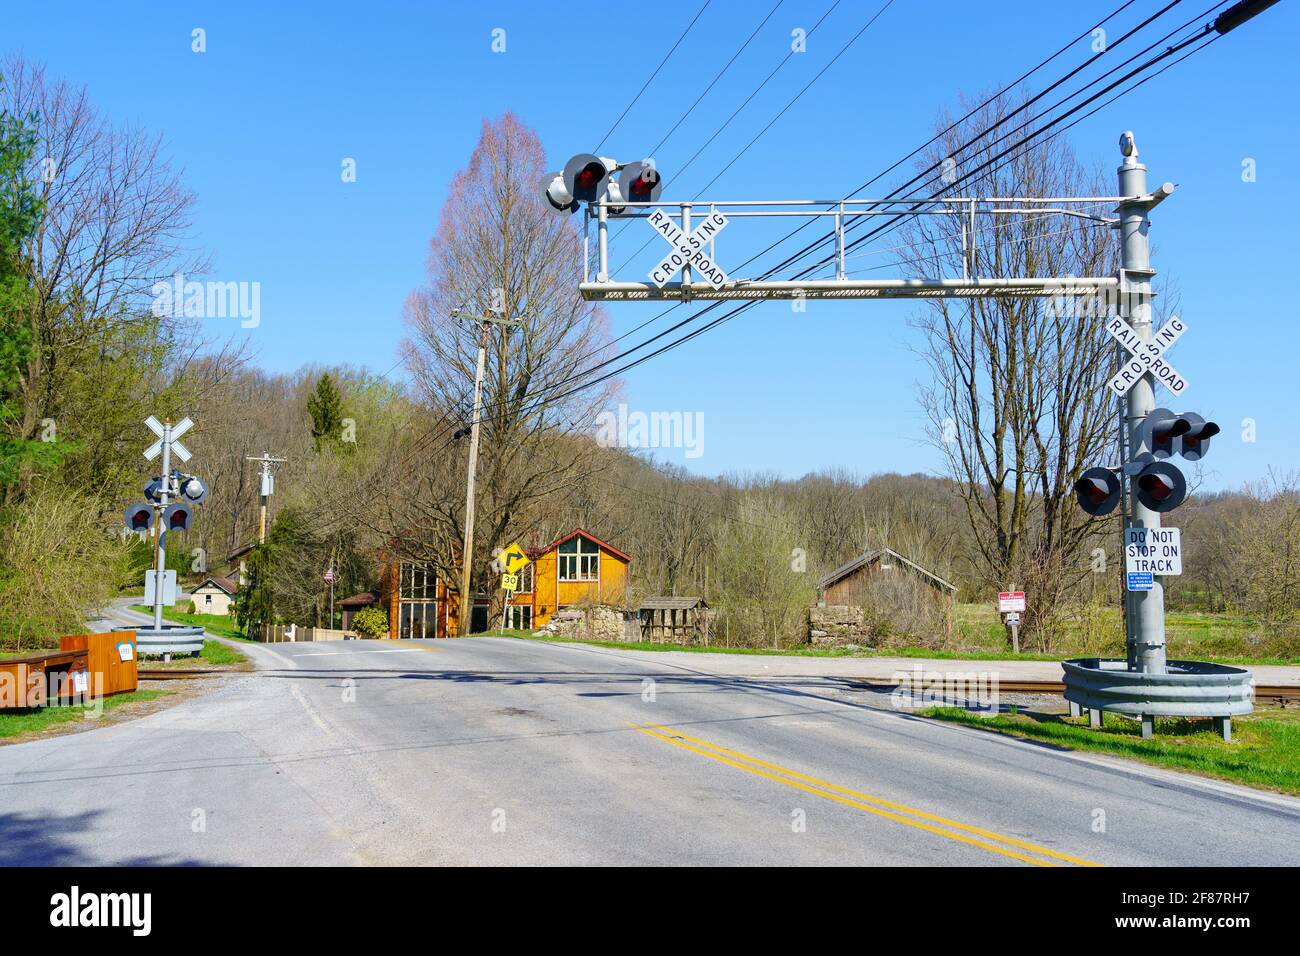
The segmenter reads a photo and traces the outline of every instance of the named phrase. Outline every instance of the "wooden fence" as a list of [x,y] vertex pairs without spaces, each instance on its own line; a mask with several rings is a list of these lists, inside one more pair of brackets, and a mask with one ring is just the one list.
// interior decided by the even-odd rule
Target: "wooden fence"
[[293,625],[271,625],[263,624],[258,627],[254,639],[262,643],[309,642],[335,641],[358,638],[354,632],[336,629],[314,628],[304,628]]

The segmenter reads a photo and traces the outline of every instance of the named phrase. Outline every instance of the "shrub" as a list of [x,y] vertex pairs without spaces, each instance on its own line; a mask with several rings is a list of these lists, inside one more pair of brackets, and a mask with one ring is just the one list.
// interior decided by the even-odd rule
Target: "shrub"
[[352,629],[358,633],[371,637],[382,637],[387,635],[389,631],[388,615],[384,609],[374,604],[363,608],[352,617]]

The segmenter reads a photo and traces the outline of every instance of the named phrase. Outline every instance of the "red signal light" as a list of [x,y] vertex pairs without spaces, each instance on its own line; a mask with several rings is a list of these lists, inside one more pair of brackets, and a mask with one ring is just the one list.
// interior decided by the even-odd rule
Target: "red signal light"
[[1181,471],[1168,462],[1158,461],[1147,465],[1139,475],[1136,482],[1138,502],[1143,506],[1157,512],[1166,512],[1172,510],[1182,503],[1187,493],[1186,480]]
[[651,201],[650,198],[654,185],[652,182],[648,182],[644,176],[634,179],[630,187],[630,194],[627,199],[632,202],[646,202]]
[[150,529],[152,523],[154,511],[153,507],[147,502],[138,502],[128,507],[124,513],[124,523],[126,530],[132,532],[147,533]]
[[1175,489],[1160,477],[1155,475],[1147,475],[1141,479],[1140,486],[1157,501],[1166,501]]
[[1119,478],[1111,469],[1095,467],[1086,470],[1075,483],[1074,487],[1080,506],[1091,515],[1100,516],[1110,513],[1118,503],[1122,491]]
[[593,202],[597,200],[597,188],[607,174],[605,167],[600,162],[592,162],[585,165],[575,176],[575,187],[574,196],[578,201]]

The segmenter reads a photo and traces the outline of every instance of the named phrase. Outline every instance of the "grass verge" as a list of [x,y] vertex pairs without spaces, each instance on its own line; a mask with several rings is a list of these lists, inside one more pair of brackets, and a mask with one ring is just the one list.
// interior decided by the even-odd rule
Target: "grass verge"
[[170,661],[165,661],[158,657],[142,658],[138,666],[143,669],[183,669],[206,665],[239,668],[246,664],[251,667],[251,662],[243,653],[216,640],[205,640],[200,654],[196,657],[181,656],[175,657]]
[[[75,720],[83,719],[88,710],[81,706],[65,706],[34,709],[8,710],[0,711],[0,739],[41,733],[59,725]],[[129,704],[146,702],[173,692],[163,690],[138,690],[131,693],[105,698],[103,702],[103,711],[108,712]]]
[[1107,714],[1100,730],[1088,728],[1086,718],[1020,713],[984,718],[960,708],[942,707],[918,711],[920,715],[1026,739],[1049,743],[1075,750],[1101,753],[1134,759],[1170,769],[1186,771],[1259,788],[1300,796],[1300,712],[1282,709],[1267,710],[1233,720],[1234,741],[1226,744],[1215,732],[1211,721],[1157,717],[1155,738],[1142,740],[1136,722]]
[[[185,614],[164,609],[163,619],[176,623],[199,626],[212,633],[232,639],[252,642],[237,626],[233,618],[225,615],[197,614]],[[153,607],[143,605],[131,605],[131,609],[142,613],[153,614]]]

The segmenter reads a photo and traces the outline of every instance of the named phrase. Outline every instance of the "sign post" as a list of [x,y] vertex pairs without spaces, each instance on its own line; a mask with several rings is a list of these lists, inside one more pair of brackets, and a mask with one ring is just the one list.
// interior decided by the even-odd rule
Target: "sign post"
[[497,556],[497,562],[502,571],[501,585],[505,595],[503,602],[502,621],[502,631],[506,629],[510,602],[514,591],[518,589],[519,579],[519,574],[530,562],[525,550],[517,542],[513,542],[500,552]]
[[502,619],[502,630],[506,630],[508,619],[508,613],[511,599],[515,590],[517,590],[519,579],[518,574],[503,573],[501,577],[501,585],[504,592]]
[[1021,591],[999,592],[998,599],[998,613],[1005,615],[1004,623],[1010,630],[1014,654],[1020,652],[1018,633],[1020,622],[1020,614],[1026,610],[1025,592]]
[[147,460],[152,461],[161,455],[161,480],[156,510],[157,518],[156,523],[155,568],[153,596],[155,630],[161,631],[163,610],[166,599],[165,584],[166,526],[162,516],[166,512],[172,483],[171,470],[171,457],[173,453],[184,464],[192,455],[178,440],[193,426],[192,420],[187,417],[174,425],[169,422],[161,423],[151,414],[144,423],[159,439],[143,452]]

